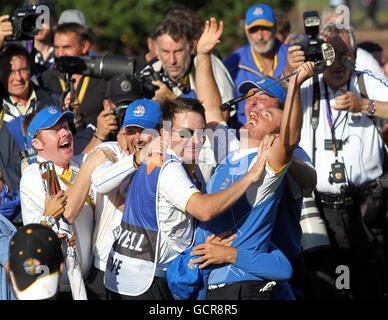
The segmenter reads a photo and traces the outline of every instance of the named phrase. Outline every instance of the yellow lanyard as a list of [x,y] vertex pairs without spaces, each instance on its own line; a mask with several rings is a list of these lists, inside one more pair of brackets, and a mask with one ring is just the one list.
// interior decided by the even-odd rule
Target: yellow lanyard
[[[83,80],[82,85],[78,96],[78,100],[79,104],[83,104],[82,103],[84,99],[85,93],[86,95],[86,90],[88,86],[90,79],[89,75],[83,78]],[[64,80],[62,79],[60,79],[60,83],[63,91],[67,90],[66,89],[66,84]]]
[[3,122],[5,111],[5,110],[3,107],[2,110],[0,112],[0,129],[1,129]]
[[196,164],[194,163],[192,164],[185,164],[185,165],[189,172],[191,176],[192,176],[196,183],[196,187],[200,190],[201,188],[201,184],[195,172],[195,170]]
[[[261,73],[264,74],[264,70],[256,56],[253,46],[251,46],[251,53],[256,64]],[[275,46],[275,53],[274,58],[273,67],[269,73],[267,74],[272,77],[273,77],[274,70],[277,68],[278,58],[277,52],[277,48]]]
[[[69,188],[71,185],[70,181],[72,174],[72,170],[70,169],[65,169],[62,174],[63,175],[57,175],[62,182]],[[93,210],[95,207],[95,206],[90,195],[89,194],[86,200],[86,201]],[[42,163],[38,161],[37,164],[38,164]]]
[[[67,169],[63,171],[62,175],[58,175],[58,176],[65,185],[69,188],[71,185],[70,181],[69,183],[72,174],[72,170],[71,169]],[[95,206],[90,195],[89,194],[86,200],[86,201],[93,210],[95,207]]]

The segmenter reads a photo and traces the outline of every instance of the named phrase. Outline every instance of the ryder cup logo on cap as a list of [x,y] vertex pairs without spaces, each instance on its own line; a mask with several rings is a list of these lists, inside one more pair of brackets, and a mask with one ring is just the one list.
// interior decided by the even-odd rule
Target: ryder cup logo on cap
[[9,258],[10,278],[13,290],[18,300],[35,300],[48,299],[54,296],[57,292],[60,276],[60,268],[61,264],[64,260],[60,241],[55,232],[46,226],[39,224],[28,224],[17,231],[13,236],[10,242],[9,251]]
[[259,80],[255,82],[251,81],[246,81],[241,83],[239,87],[239,91],[243,94],[247,94],[246,93],[253,88],[257,89],[261,89],[265,88],[263,91],[267,94],[274,97],[278,98],[281,103],[284,103],[286,99],[286,93],[284,89],[278,84],[273,84],[275,81],[269,78],[259,78]]
[[245,29],[247,30],[255,26],[273,27],[274,26],[276,22],[274,13],[272,9],[269,5],[265,4],[258,4],[249,8],[246,13],[245,20]]
[[146,110],[145,107],[140,105],[141,106],[137,106],[134,110],[133,114],[135,114],[133,115],[137,117],[141,117],[145,114]]
[[38,113],[35,116],[31,122],[27,130],[26,138],[27,142],[27,146],[29,149],[32,145],[32,140],[36,138],[38,131],[42,129],[47,129],[53,126],[63,117],[68,121],[72,121],[74,118],[74,114],[69,111],[61,112],[56,106],[50,106],[43,109]]
[[123,123],[121,129],[130,126],[135,126],[140,127],[146,129],[154,129],[158,123],[159,125],[161,115],[160,111],[160,107],[159,103],[153,100],[147,99],[140,99],[136,100],[128,105]]

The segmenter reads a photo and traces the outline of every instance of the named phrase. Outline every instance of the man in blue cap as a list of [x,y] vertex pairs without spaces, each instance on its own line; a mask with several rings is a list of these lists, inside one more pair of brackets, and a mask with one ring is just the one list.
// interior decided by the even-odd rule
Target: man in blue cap
[[[74,114],[68,111],[62,112],[54,106],[49,106],[26,118],[26,137],[28,146],[33,148],[37,156],[37,162],[27,167],[23,172],[20,184],[20,193],[23,222],[24,225],[32,223],[44,223],[51,227],[58,222],[53,219],[53,213],[44,214],[46,194],[39,167],[42,162],[49,161],[53,162],[58,179],[60,189],[64,191],[67,196],[67,202],[63,215],[63,219],[59,220],[59,227],[76,233],[76,252],[81,264],[84,280],[88,276],[92,262],[91,239],[93,228],[94,203],[93,191],[90,187],[90,177],[93,170],[99,165],[109,159],[114,161],[114,154],[108,149],[98,149],[90,153],[84,161],[83,155],[74,156],[73,149],[73,137],[68,122],[74,120]],[[70,294],[66,276],[61,283],[60,292]],[[59,197],[60,193],[52,197]]]
[[[280,78],[286,65],[287,59],[287,46],[280,42],[276,37],[276,24],[275,15],[271,7],[265,4],[258,4],[249,8],[246,13],[245,20],[245,32],[248,42],[248,44],[240,48],[227,57],[224,61],[225,66],[227,67],[233,79],[237,89],[243,81],[250,80],[254,81],[259,77],[267,76],[275,78]],[[244,102],[239,102],[237,109],[237,114],[235,126],[238,130],[246,121],[244,110]]]
[[147,156],[151,146],[150,142],[154,136],[158,135],[158,131],[154,130],[159,128],[160,116],[159,103],[153,100],[147,99],[138,99],[128,105],[122,125],[120,129],[120,134],[123,140],[122,144],[115,141],[104,142],[98,145],[98,148],[110,148],[117,156],[119,162],[107,162],[95,169],[92,175],[92,187],[96,190],[95,197],[96,202],[95,215],[95,224],[92,242],[94,258],[93,265],[90,277],[93,281],[88,285],[93,288],[94,296],[89,295],[89,299],[107,300],[107,292],[103,280],[109,253],[114,240],[114,232],[119,226],[122,218],[125,196],[132,176],[140,164]]

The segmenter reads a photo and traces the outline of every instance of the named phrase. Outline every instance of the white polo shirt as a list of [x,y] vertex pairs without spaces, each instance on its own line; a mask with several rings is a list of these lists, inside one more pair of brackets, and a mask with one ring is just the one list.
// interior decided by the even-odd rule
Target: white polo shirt
[[[24,225],[32,223],[40,223],[40,219],[43,215],[46,197],[39,169],[39,164],[35,163],[28,166],[23,172],[20,183],[20,195],[23,223]],[[84,280],[89,273],[92,262],[92,235],[94,224],[94,210],[85,202],[84,206],[72,225],[68,226],[71,231],[75,232],[76,244],[76,251],[81,267]],[[70,163],[71,174],[70,183],[72,184],[76,178],[83,161],[83,155],[78,155],[73,157]],[[59,178],[60,189],[66,191],[69,187]],[[61,175],[65,169],[55,166],[57,175]],[[38,156],[36,160],[40,163],[46,160]],[[89,193],[93,195],[93,190]],[[61,221],[60,223],[66,224]]]
[[129,183],[130,178],[136,169],[133,165],[133,155],[127,155],[119,146],[117,142],[106,142],[98,145],[99,148],[106,147],[112,150],[118,158],[118,162],[114,163],[108,161],[98,167],[93,171],[91,179],[93,188],[95,192],[96,205],[95,210],[95,225],[93,233],[92,247],[94,258],[93,265],[98,269],[105,273],[106,265],[110,250],[115,239],[114,234],[115,229],[120,226],[123,213],[119,207],[123,208],[123,202],[125,202],[125,198]]
[[[335,131],[336,139],[343,141],[343,147],[338,152],[338,161],[344,163],[348,179],[356,186],[368,181],[374,180],[382,174],[382,155],[383,141],[372,120],[367,116],[361,113],[341,112],[326,107],[325,88],[322,75],[319,75],[320,95],[319,124],[316,131],[316,139],[315,166],[317,173],[317,191],[325,193],[339,194],[342,183],[338,184],[328,182],[329,174],[332,170],[331,164],[335,162],[334,151],[325,149],[325,140],[332,140],[331,130],[329,122],[330,110],[332,122],[335,122]],[[313,93],[313,79],[311,78],[304,82],[301,88],[301,92],[303,115],[303,124],[300,145],[313,160],[313,132],[311,124]],[[364,72],[364,81],[367,92],[370,99],[381,101],[388,101],[388,84],[383,80],[377,78],[369,72]],[[359,95],[359,89],[356,76],[353,72],[350,81],[349,91]],[[330,107],[335,105],[335,96],[343,95],[340,91],[333,92],[327,85]],[[348,90],[347,83],[341,89]]]

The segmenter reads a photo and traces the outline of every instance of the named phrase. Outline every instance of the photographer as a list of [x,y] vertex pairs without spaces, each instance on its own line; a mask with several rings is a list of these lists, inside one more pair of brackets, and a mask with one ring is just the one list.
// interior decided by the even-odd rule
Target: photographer
[[[89,124],[96,125],[98,115],[103,109],[104,94],[106,89],[106,81],[92,77],[86,76],[79,74],[74,74],[70,76],[74,83],[74,91],[75,95],[73,103],[79,105],[80,117],[76,119],[76,125],[80,130]],[[89,34],[87,27],[76,23],[65,23],[57,26],[54,37],[55,57],[71,56],[78,57],[87,55],[88,51],[90,47]],[[64,74],[55,69],[44,71],[41,77],[43,86],[57,93],[62,94],[66,89],[67,84],[64,78]]]
[[[44,71],[52,68],[54,63],[53,31],[57,18],[55,8],[55,4],[49,0],[40,0],[38,1],[25,1],[24,8],[22,9],[16,9],[26,12],[31,15],[42,13],[41,8],[48,9],[49,17],[50,18],[42,20],[43,24],[40,28],[35,27],[35,31],[31,30],[29,23],[26,28],[27,34],[31,31],[34,36],[30,36],[22,33],[15,37],[21,39],[12,39],[15,41],[27,48],[27,49],[31,54],[33,62],[32,68],[35,81],[38,83],[40,75]],[[8,15],[0,16],[0,45],[10,37],[15,38],[13,24],[11,21],[15,16],[15,11],[12,18]],[[28,14],[25,18],[29,19]]]
[[[303,124],[300,145],[309,154],[317,170],[317,205],[327,225],[332,251],[317,251],[306,256],[310,291],[305,298],[344,299],[382,299],[384,292],[384,260],[380,240],[382,236],[381,231],[385,213],[384,206],[384,194],[378,182],[383,173],[383,142],[373,118],[376,107],[373,100],[387,101],[388,91],[388,84],[367,72],[354,71],[355,55],[355,42],[350,28],[338,29],[334,23],[328,23],[321,31],[321,36],[324,41],[332,45],[336,54],[334,63],[315,79],[308,80],[302,86],[301,91],[303,114]],[[368,97],[367,113],[353,113],[346,110],[337,110],[333,107],[339,102],[337,98],[350,93]],[[336,281],[339,275],[335,269],[342,265],[348,267],[350,274],[345,275],[347,285],[338,287]],[[300,51],[299,62],[304,60],[303,51]]]
[[109,141],[116,141],[117,137],[122,144],[124,149],[127,150],[127,146],[125,144],[125,139],[122,139],[122,130],[118,131],[122,124],[122,123],[126,109],[131,102],[144,97],[141,84],[133,77],[123,74],[119,74],[110,79],[107,83],[105,98],[103,102],[104,108],[100,113],[97,119],[97,126],[90,124],[85,128],[77,133],[74,138],[75,154],[86,153],[102,142]]
[[[152,68],[159,76],[162,80],[152,81],[152,83],[160,88],[156,91],[153,99],[160,102],[165,98],[187,97],[196,98],[195,73],[196,57],[192,56],[193,44],[193,40],[192,31],[187,24],[177,19],[171,18],[167,18],[158,24],[154,31],[156,42],[156,48],[157,56],[159,60],[152,64]],[[226,69],[212,57],[212,65],[214,76],[220,92],[222,101],[224,102],[233,98],[234,94],[234,87],[232,79]]]

